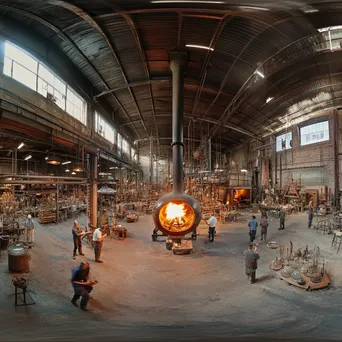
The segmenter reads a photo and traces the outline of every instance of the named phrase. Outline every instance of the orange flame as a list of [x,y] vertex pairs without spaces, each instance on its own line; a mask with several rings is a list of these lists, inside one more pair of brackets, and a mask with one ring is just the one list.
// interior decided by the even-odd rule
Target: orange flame
[[240,190],[236,190],[236,192],[234,196],[234,199],[239,199],[240,197],[245,198],[249,197],[248,196],[248,191],[245,189],[238,189]]
[[180,218],[186,215],[185,209],[184,208],[184,204],[175,204],[171,202],[167,205],[166,212],[166,216],[168,220],[177,219],[175,218]]

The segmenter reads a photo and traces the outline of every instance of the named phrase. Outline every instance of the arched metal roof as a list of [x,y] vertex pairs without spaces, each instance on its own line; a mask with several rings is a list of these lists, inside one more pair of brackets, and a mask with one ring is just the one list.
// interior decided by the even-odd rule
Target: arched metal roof
[[[264,136],[283,125],[285,116],[296,118],[306,113],[330,107],[339,107],[342,103],[342,48],[342,29],[320,33],[319,28],[341,24],[342,4],[337,1],[313,1],[309,4],[299,1],[250,1],[241,5],[227,1],[223,4],[167,3],[154,3],[144,0],[135,1],[71,0],[67,1],[51,0],[32,1],[14,0],[0,0],[0,10],[3,16],[12,18],[33,29],[50,40],[69,57],[93,85],[96,98],[105,99],[112,109],[120,125],[130,132],[132,140],[149,141],[149,137],[160,138],[158,146],[168,146],[171,135],[171,88],[168,53],[175,49],[187,50],[189,54],[189,63],[185,81],[185,125],[190,119],[194,121],[193,137],[199,140],[202,134],[220,138],[220,142],[228,148],[233,147],[247,139]],[[187,44],[209,46],[212,50],[186,48]]]

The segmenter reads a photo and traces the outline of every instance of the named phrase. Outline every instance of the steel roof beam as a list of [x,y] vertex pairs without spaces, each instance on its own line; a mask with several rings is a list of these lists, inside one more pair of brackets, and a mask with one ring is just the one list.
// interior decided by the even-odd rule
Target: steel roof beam
[[[67,35],[58,28],[49,22],[42,18],[26,10],[24,10],[11,6],[0,4],[0,9],[10,10],[22,15],[26,16],[31,19],[38,22],[44,26],[48,28],[57,34],[61,39],[65,41],[72,46],[74,50],[86,63],[90,67],[94,73],[98,78],[106,89],[109,90],[109,86],[108,85],[92,63],[89,60],[79,48]],[[120,107],[125,113],[128,118],[130,117],[125,109],[121,103],[114,94],[111,94]],[[134,125],[133,126],[138,137],[141,137]]]
[[[90,15],[80,8],[72,4],[68,3],[64,1],[56,0],[48,0],[48,2],[54,5],[62,7],[70,11],[81,18],[88,23],[91,27],[95,28],[98,32],[103,38],[111,52],[115,61],[119,68],[122,74],[122,76],[126,84],[128,84],[127,77],[117,53],[115,50],[113,45],[103,30],[96,21],[95,19],[90,16]],[[132,98],[138,113],[140,117],[141,122],[148,136],[149,134],[136,99],[130,88],[128,86],[128,90]]]
[[[130,15],[124,14],[122,14],[124,18],[130,27],[131,30],[136,42],[136,44],[139,50],[144,67],[144,70],[146,75],[147,81],[151,81],[149,67],[148,69],[147,59],[144,51],[142,45],[139,35],[138,31],[135,24]],[[151,102],[152,112],[156,115],[154,99],[151,84],[151,82],[149,82],[149,90]],[[158,146],[157,144],[158,151],[159,153],[159,145],[160,145],[158,140],[159,132],[157,123],[154,117],[154,122],[156,131]],[[123,12],[117,8],[113,8],[113,5],[110,6],[119,13]],[[142,116],[141,111],[140,114]]]
[[[253,138],[257,138],[257,135],[250,132],[244,129],[231,124],[224,124],[223,127],[236,131],[245,135],[249,136]],[[217,121],[212,119],[208,119],[198,118],[199,117],[194,118],[194,116],[190,115],[185,115],[184,117],[188,119],[193,119],[196,121],[201,121],[209,123],[217,124]],[[171,119],[171,113],[169,114],[157,114],[156,117],[170,117]],[[125,123],[121,126],[125,126],[131,124],[131,122],[127,122],[129,123]]]
[[[229,78],[229,76],[235,65],[238,61],[241,56],[245,51],[257,37],[258,37],[263,33],[271,28],[275,29],[276,31],[282,35],[287,37],[288,36],[281,31],[274,27],[281,23],[288,21],[288,19],[283,19],[278,21],[271,24],[267,24],[266,27],[261,30],[249,40],[245,46],[242,49],[239,54],[231,65],[222,82],[221,83],[220,88],[215,98],[210,105],[204,115],[203,118],[205,118],[214,104],[215,104],[221,94],[221,93]],[[235,95],[232,101],[228,106],[230,106],[236,96],[237,95]],[[244,86],[246,82],[242,85]]]
[[[193,106],[192,113],[196,111],[199,101],[205,82],[207,74],[207,70],[209,63],[211,57],[213,52],[212,50],[208,49],[207,51],[205,60],[200,73],[200,84],[196,94]],[[226,24],[232,17],[231,16],[228,20],[227,16],[229,15],[225,15],[222,21],[219,22],[211,40],[209,44],[209,48],[215,49],[216,44],[220,35]]]

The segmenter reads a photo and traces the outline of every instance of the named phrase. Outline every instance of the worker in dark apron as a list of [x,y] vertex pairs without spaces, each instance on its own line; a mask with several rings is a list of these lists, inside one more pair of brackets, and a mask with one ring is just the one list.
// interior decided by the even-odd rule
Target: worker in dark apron
[[82,251],[82,237],[84,236],[85,232],[82,232],[80,228],[77,220],[75,220],[74,223],[74,225],[72,229],[73,240],[74,246],[73,255],[73,259],[76,259],[76,253],[78,249],[79,255],[84,256],[83,252]]

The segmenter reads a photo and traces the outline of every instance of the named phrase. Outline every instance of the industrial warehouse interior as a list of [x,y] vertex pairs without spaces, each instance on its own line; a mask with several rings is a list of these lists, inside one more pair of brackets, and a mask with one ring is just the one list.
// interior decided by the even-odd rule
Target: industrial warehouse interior
[[0,285],[1,341],[121,341],[296,340],[341,340],[342,252],[342,200],[341,173],[342,135],[342,2],[334,0],[261,0],[0,0]]

